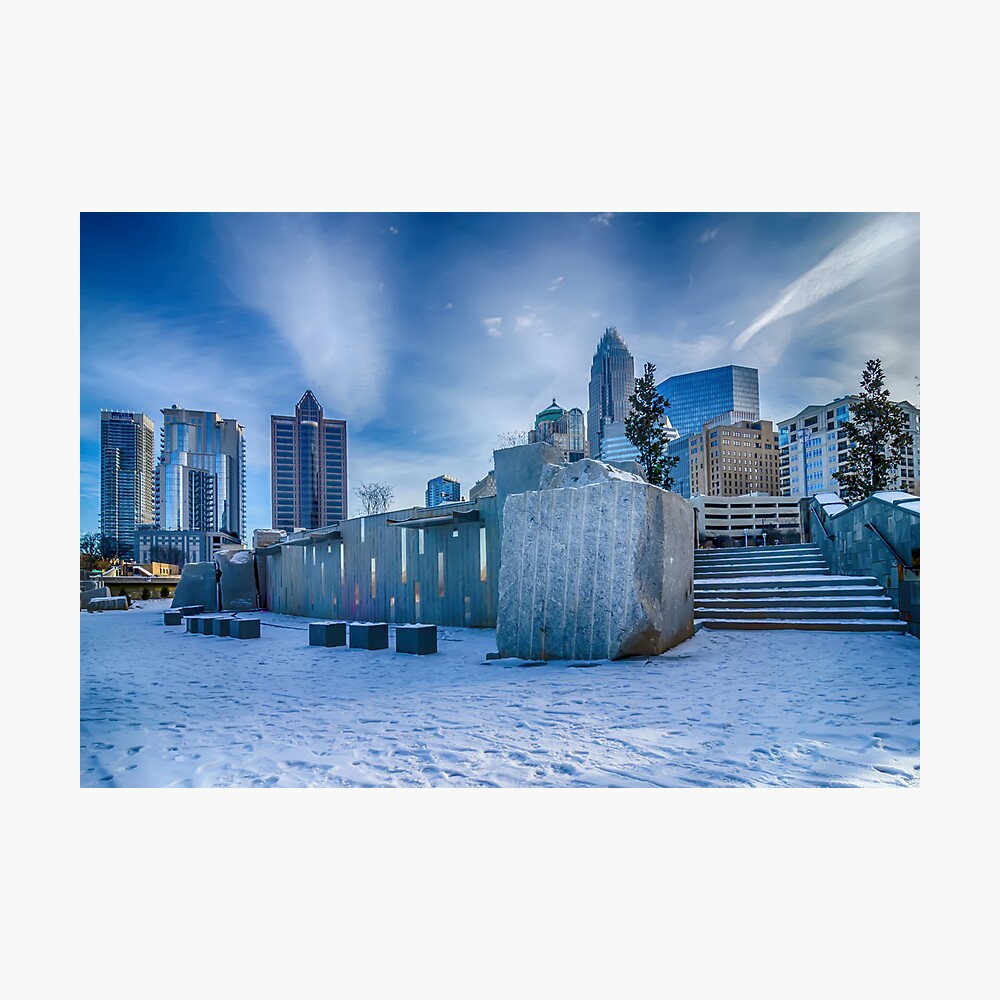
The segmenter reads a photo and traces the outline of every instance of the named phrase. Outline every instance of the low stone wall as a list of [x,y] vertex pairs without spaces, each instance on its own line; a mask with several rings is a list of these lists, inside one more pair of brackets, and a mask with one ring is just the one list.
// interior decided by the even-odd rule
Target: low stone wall
[[[847,507],[835,494],[818,494],[809,504],[809,528],[813,542],[818,544],[833,573],[875,577],[908,624],[910,633],[919,635],[920,609],[919,586],[920,519],[918,498],[899,492],[875,493],[865,500]],[[917,570],[907,569],[868,524],[874,526],[903,562]]]

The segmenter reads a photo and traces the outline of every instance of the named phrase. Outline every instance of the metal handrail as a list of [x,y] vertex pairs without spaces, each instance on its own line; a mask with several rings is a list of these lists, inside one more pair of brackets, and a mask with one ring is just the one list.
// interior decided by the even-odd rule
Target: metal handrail
[[874,532],[876,536],[890,552],[901,567],[919,576],[919,570],[907,563],[904,560],[876,526],[870,522],[866,522],[865,526]]

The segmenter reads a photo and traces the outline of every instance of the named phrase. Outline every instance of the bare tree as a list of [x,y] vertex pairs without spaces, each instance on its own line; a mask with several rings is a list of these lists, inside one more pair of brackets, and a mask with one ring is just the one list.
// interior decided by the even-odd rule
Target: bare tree
[[369,483],[361,482],[356,490],[362,509],[362,516],[384,513],[388,511],[393,500],[394,494],[392,486],[383,482],[377,482]]
[[521,430],[512,430],[499,433],[497,437],[496,449],[502,449],[529,444],[529,432]]

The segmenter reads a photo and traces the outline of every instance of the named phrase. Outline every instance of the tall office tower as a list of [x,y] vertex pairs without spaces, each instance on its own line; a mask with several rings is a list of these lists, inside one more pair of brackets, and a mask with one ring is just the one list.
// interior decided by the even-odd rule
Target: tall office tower
[[425,496],[425,507],[429,508],[448,503],[461,501],[461,486],[459,481],[451,476],[442,475],[428,481]]
[[216,412],[181,409],[175,405],[162,411],[164,418],[156,483],[157,524],[161,530],[191,530],[207,532],[222,532],[246,542],[246,463],[244,429],[235,419],[223,419]]
[[[851,417],[851,407],[861,399],[858,395],[847,395],[822,405],[810,405],[792,417],[778,423],[778,441],[780,457],[781,495],[811,496],[819,492],[840,493],[840,485],[833,477],[834,473],[845,467],[850,447],[847,432],[841,425]],[[920,476],[920,410],[905,400],[897,404],[907,415],[907,430],[912,434],[913,444],[906,450],[898,469],[894,470],[896,480],[892,487],[919,496]]]
[[294,416],[271,415],[272,488],[272,527],[276,529],[313,528],[321,527],[348,518],[347,471],[347,420],[324,418],[322,408],[311,390],[307,390],[296,405]]
[[587,415],[587,436],[590,458],[604,458],[601,447],[605,425],[611,423],[623,423],[630,412],[629,399],[635,392],[634,360],[625,343],[614,326],[606,329],[593,358],[589,388],[589,407]]
[[529,433],[529,443],[548,443],[562,452],[564,462],[577,461],[589,456],[589,449],[586,437],[584,413],[578,408],[567,410],[558,405],[553,397],[551,405],[536,415],[534,428]]
[[101,534],[116,539],[121,554],[132,554],[135,525],[152,522],[155,513],[154,426],[152,419],[143,413],[101,409],[101,451],[100,456],[101,494]]
[[743,421],[760,421],[758,369],[731,365],[673,376],[658,385],[657,390],[669,403],[668,416],[681,437],[700,433],[704,425],[730,425]]

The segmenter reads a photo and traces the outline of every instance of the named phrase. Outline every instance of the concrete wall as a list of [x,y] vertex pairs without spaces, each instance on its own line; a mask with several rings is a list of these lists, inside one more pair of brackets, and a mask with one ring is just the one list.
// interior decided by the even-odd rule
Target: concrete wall
[[[909,623],[911,633],[919,635],[920,609],[918,573],[904,568],[867,524],[872,523],[906,563],[919,569],[920,530],[919,501],[913,496],[901,493],[873,494],[866,500],[848,507],[831,494],[821,494],[810,500],[808,525],[812,541],[818,544],[834,574],[872,576],[884,587],[894,606]],[[830,502],[824,505],[823,497],[831,497]]]
[[[303,538],[257,550],[258,574],[265,607],[275,612],[318,619],[376,621],[482,627],[495,627],[499,561],[497,499],[491,496],[474,502],[449,505],[424,512],[428,516],[439,516],[453,509],[478,511],[479,519],[422,527],[402,527],[388,523],[421,513],[419,509],[344,520],[339,523],[340,538],[324,535],[322,529]],[[407,570],[403,575],[403,551]]]

